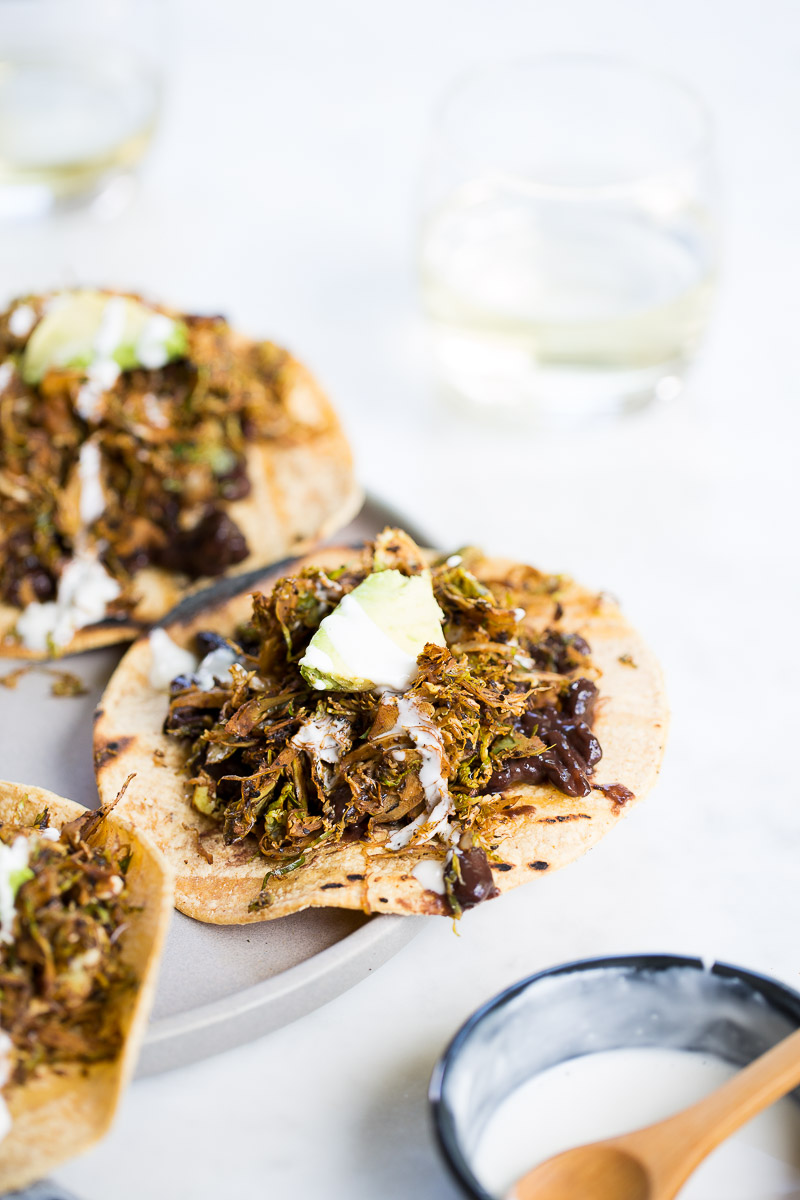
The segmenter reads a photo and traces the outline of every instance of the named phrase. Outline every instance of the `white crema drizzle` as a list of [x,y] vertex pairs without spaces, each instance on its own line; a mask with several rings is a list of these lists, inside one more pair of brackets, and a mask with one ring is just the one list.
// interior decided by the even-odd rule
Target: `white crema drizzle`
[[443,895],[445,891],[444,872],[444,861],[433,859],[424,859],[415,866],[411,873],[425,889]]
[[43,603],[33,602],[25,608],[16,623],[16,633],[27,648],[41,652],[67,645],[78,630],[103,620],[107,613],[108,604],[119,596],[121,589],[119,583],[110,576],[97,558],[86,551],[75,556],[66,566],[59,580],[56,600]]
[[124,333],[126,317],[126,304],[122,297],[111,297],[106,304],[93,344],[94,360],[86,370],[86,382],[79,388],[75,409],[86,422],[95,422],[101,417],[101,401],[104,393],[112,387],[119,377],[122,369],[112,356],[119,345]]
[[151,661],[148,677],[151,687],[159,691],[168,689],[173,679],[180,675],[193,676],[200,688],[207,691],[213,689],[217,678],[224,684],[231,680],[230,669],[238,659],[236,653],[228,646],[217,647],[211,651],[200,661],[194,653],[178,645],[163,628],[155,627],[149,634]]
[[338,764],[342,755],[349,747],[352,735],[350,723],[346,718],[323,714],[312,718],[302,724],[290,741],[291,745],[304,750],[309,754],[326,786],[330,784],[333,774],[332,768]]
[[421,759],[419,777],[426,803],[426,809],[407,825],[392,834],[385,845],[390,850],[399,850],[413,842],[420,844],[427,842],[447,829],[454,807],[444,770],[445,747],[441,732],[435,724],[426,718],[412,697],[396,697],[397,715],[396,725],[384,736],[390,736],[400,732],[406,733],[420,753]]
[[106,504],[101,479],[101,458],[99,446],[93,441],[87,441],[81,446],[78,466],[80,489],[79,512],[82,526],[87,527],[95,522],[105,510]]
[[15,890],[11,878],[28,867],[29,857],[29,841],[24,835],[18,835],[11,844],[0,842],[0,942],[9,946],[14,940],[15,900]]
[[158,369],[164,366],[169,360],[167,344],[174,328],[174,320],[161,313],[154,313],[145,324],[136,346],[136,357],[143,367],[149,369]]
[[31,331],[36,321],[36,313],[32,306],[25,304],[20,304],[11,312],[8,322],[8,328],[12,335],[16,337],[26,337]]
[[91,440],[81,446],[78,463],[80,528],[76,537],[75,555],[66,565],[58,581],[56,601],[30,603],[17,620],[16,632],[27,648],[43,653],[68,644],[79,629],[104,620],[109,603],[121,595],[121,586],[106,570],[100,561],[96,550],[87,544],[88,529],[104,512],[106,504],[101,478],[101,458],[99,446]]

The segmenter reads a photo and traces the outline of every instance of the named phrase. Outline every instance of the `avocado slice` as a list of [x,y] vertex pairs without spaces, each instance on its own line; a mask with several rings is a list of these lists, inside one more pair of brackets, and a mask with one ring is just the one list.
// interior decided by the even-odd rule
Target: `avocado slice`
[[13,897],[15,897],[23,884],[34,877],[34,872],[30,867],[26,866],[10,871],[8,877]]
[[80,290],[55,297],[49,310],[34,329],[25,347],[22,360],[22,375],[25,383],[37,385],[51,368],[70,368],[87,371],[95,362],[113,360],[122,371],[138,367],[155,368],[184,355],[188,346],[186,325],[132,298],[108,294],[98,291]]
[[434,596],[430,577],[427,573],[408,577],[393,568],[372,574],[345,596],[333,612],[323,619],[299,664],[304,678],[316,689],[363,691],[381,688],[403,691],[410,687],[417,674],[417,658],[427,643],[445,645],[442,627],[443,616]]

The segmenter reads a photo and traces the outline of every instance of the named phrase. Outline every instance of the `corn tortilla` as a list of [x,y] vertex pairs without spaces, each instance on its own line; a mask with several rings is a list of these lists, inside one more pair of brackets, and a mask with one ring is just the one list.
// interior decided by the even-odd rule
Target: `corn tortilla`
[[[157,967],[172,907],[171,873],[165,861],[141,835],[121,822],[116,811],[106,818],[92,838],[105,844],[129,845],[133,854],[126,878],[131,903],[142,908],[132,912],[122,937],[123,956],[136,975],[139,986],[121,1001],[120,1020],[124,1036],[122,1052],[110,1062],[45,1069],[39,1076],[11,1090],[8,1101],[13,1123],[8,1135],[0,1144],[0,1191],[21,1188],[41,1178],[63,1162],[85,1151],[108,1131],[123,1089],[132,1073],[154,995]],[[52,822],[59,827],[87,812],[83,807],[45,790],[16,783],[0,782],[0,821],[30,826],[46,806]]]
[[[216,924],[245,923],[277,918],[310,907],[342,907],[373,913],[447,913],[445,900],[422,885],[411,872],[422,859],[444,858],[445,847],[429,844],[390,854],[376,844],[353,842],[321,847],[307,864],[269,883],[274,899],[270,907],[249,911],[266,871],[255,840],[225,846],[219,825],[189,805],[182,768],[185,752],[181,744],[162,732],[168,697],[150,685],[151,650],[148,638],[142,638],[129,649],[110,681],[96,714],[95,759],[98,786],[102,800],[114,796],[129,773],[137,773],[120,804],[125,817],[155,841],[176,872],[176,907],[191,917]],[[494,882],[501,892],[570,863],[597,843],[654,784],[662,758],[669,715],[660,670],[655,658],[612,601],[568,582],[558,596],[564,611],[560,627],[585,637],[592,649],[592,661],[601,669],[600,700],[593,728],[604,751],[592,780],[594,785],[623,784],[635,797],[623,807],[599,789],[585,797],[571,798],[548,784],[518,784],[504,794],[514,805],[481,827],[492,849]],[[195,633],[208,628],[229,636],[250,615],[252,590],[268,590],[277,575],[272,572],[245,593],[164,624],[176,644],[191,647]],[[323,550],[292,566],[291,574],[308,564],[336,567],[353,555],[342,547]],[[484,559],[476,573],[483,581],[500,580],[514,563]]]
[[[291,355],[285,369],[291,380],[286,399],[288,412],[299,424],[299,430],[290,436],[262,440],[248,446],[247,465],[252,491],[244,499],[219,504],[244,534],[251,554],[226,572],[228,576],[243,574],[306,550],[346,525],[357,513],[363,502],[363,493],[354,476],[352,453],[334,409],[311,373]],[[69,643],[59,649],[62,656],[133,640],[145,628],[162,617],[186,594],[207,587],[209,578],[189,581],[186,576],[150,565],[133,574],[133,586],[138,599],[135,607],[124,620],[110,619],[79,629]],[[0,602],[0,655],[15,659],[44,660],[48,654],[26,648],[12,634],[22,609]],[[236,341],[244,348],[248,342],[239,336]]]

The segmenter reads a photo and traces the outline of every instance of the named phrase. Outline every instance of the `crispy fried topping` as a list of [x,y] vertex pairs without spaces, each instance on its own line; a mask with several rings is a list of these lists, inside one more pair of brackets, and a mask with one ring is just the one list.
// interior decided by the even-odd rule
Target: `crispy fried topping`
[[[225,503],[247,496],[251,487],[244,458],[248,442],[293,436],[301,421],[288,410],[293,371],[289,354],[270,343],[242,343],[221,317],[186,317],[188,354],[157,369],[123,369],[104,392],[101,409],[87,421],[78,397],[87,380],[85,370],[51,368],[36,385],[23,381],[22,358],[29,335],[48,307],[49,297],[28,297],[24,303],[34,319],[23,335],[14,319],[17,303],[0,316],[0,533],[0,599],[20,607],[54,600],[65,566],[87,543],[123,591],[109,606],[109,615],[123,615],[136,600],[129,583],[134,572],[150,563],[193,576],[218,574],[248,556],[246,539],[224,509]],[[97,451],[98,477],[81,480],[81,448],[91,444]]]
[[92,834],[104,820],[108,809],[83,815],[62,828],[60,838],[53,840],[46,809],[32,827],[0,826],[0,841],[10,845],[20,836],[28,840],[28,869],[16,895],[12,938],[0,944],[0,1027],[9,1035],[13,1048],[12,1084],[22,1084],[42,1066],[71,1062],[84,1064],[113,1058],[120,1050],[123,1035],[119,1025],[117,998],[136,983],[130,970],[122,960],[119,941],[129,913],[125,876],[131,855],[122,847],[114,858],[92,842]]
[[[529,568],[515,569],[507,579],[483,584],[473,572],[481,557],[470,551],[436,563],[431,570],[434,595],[444,615],[445,646],[428,644],[417,660],[418,678],[402,696],[388,690],[317,692],[306,683],[297,665],[319,624],[347,594],[375,570],[392,569],[411,575],[428,570],[423,553],[399,530],[387,530],[352,563],[331,572],[311,567],[279,581],[270,595],[255,594],[251,623],[239,630],[230,680],[205,690],[190,676],[174,680],[164,731],[188,743],[187,773],[193,806],[221,824],[228,844],[253,835],[270,864],[268,877],[294,868],[321,844],[355,839],[380,843],[389,851],[435,838],[449,847],[466,836],[472,854],[449,890],[466,907],[462,874],[482,880],[477,893],[493,894],[478,860],[482,824],[504,801],[501,793],[516,781],[521,764],[542,764],[535,781],[547,780],[569,795],[587,795],[600,748],[590,728],[596,691],[589,647],[579,635],[547,627],[527,614],[550,610],[555,580]],[[200,635],[200,651],[210,642]]]

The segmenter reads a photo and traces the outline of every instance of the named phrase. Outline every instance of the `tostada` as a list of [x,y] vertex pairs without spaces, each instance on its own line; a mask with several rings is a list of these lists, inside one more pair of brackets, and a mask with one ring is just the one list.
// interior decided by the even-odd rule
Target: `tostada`
[[189,316],[146,303],[136,296],[86,289],[27,297],[12,304],[0,317],[0,654],[37,659],[132,639],[141,628],[164,615],[196,581],[265,565],[308,546],[347,522],[360,504],[349,448],[334,411],[310,373],[283,348],[240,336],[220,317]]
[[128,773],[137,773],[121,802],[125,817],[153,838],[176,869],[176,905],[199,920],[221,923],[259,921],[313,906],[339,906],[377,912],[453,914],[572,860],[596,843],[652,785],[660,765],[668,717],[661,676],[654,657],[611,600],[567,579],[469,549],[443,558],[420,549],[400,530],[387,529],[362,550],[325,549],[294,565],[290,575],[266,577],[259,591],[185,613],[132,646],[109,683],[96,717],[95,756],[100,797],[113,797]]
[[2,1191],[27,1185],[97,1141],[110,1125],[121,1090],[131,1073],[152,1000],[157,963],[172,905],[170,872],[160,855],[135,832],[122,825],[109,806],[94,813],[42,789],[0,781],[0,1187]]

